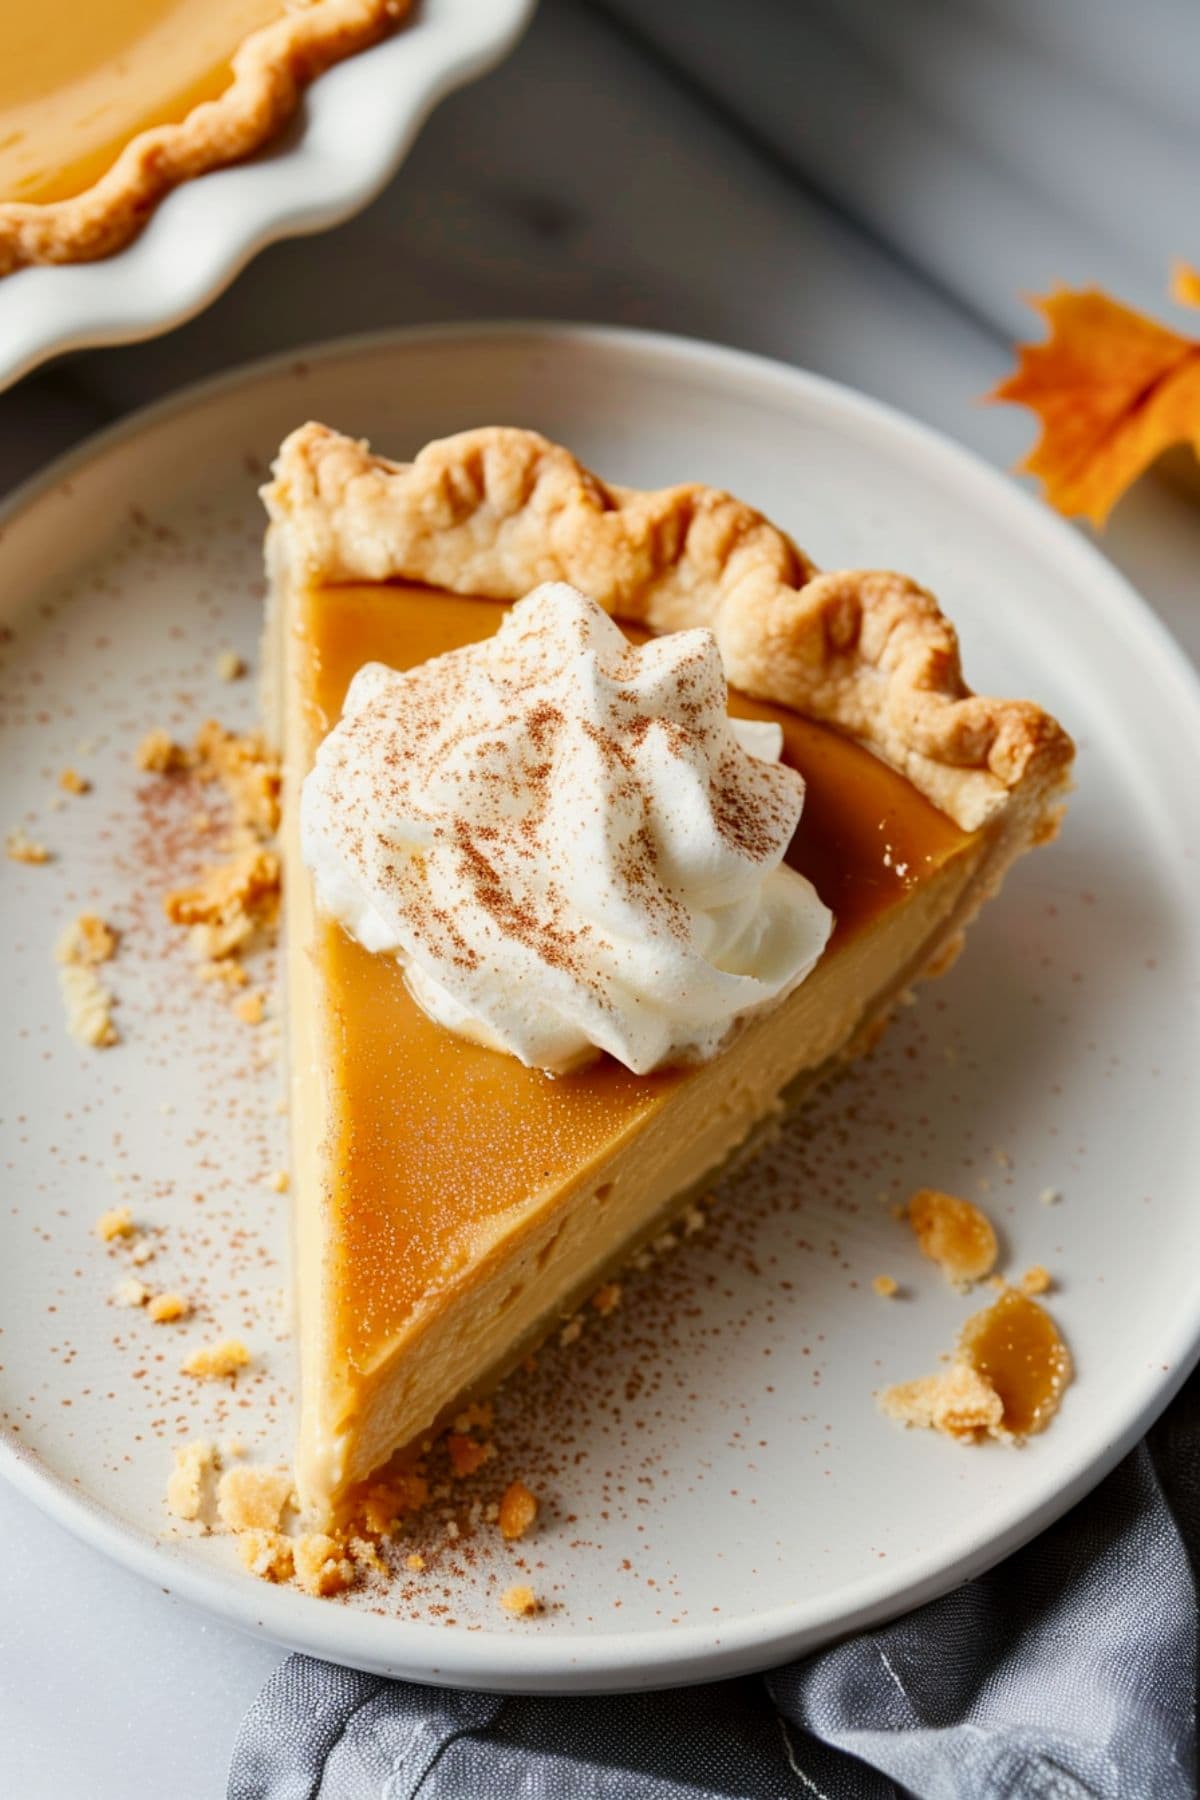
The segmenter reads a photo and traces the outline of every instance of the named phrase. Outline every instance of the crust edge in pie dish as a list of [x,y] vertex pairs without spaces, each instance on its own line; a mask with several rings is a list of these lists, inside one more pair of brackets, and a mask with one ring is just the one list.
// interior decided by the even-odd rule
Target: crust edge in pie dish
[[0,277],[26,266],[94,261],[120,251],[142,228],[151,210],[168,192],[185,181],[246,158],[276,135],[296,110],[305,87],[334,64],[380,40],[409,14],[414,0],[315,0],[314,4],[287,13],[247,36],[232,56],[233,80],[219,96],[192,108],[183,119],[141,131],[128,142],[100,179],[76,196],[48,202],[0,202]]
[[[584,1170],[548,1204],[542,1196],[500,1221],[475,1258],[473,1286],[450,1280],[399,1324],[393,1341],[346,1386],[318,1315],[301,1334],[301,1424],[296,1477],[306,1512],[328,1519],[396,1447],[433,1428],[439,1418],[493,1384],[528,1350],[756,1137],[756,1127],[872,1041],[903,991],[922,975],[939,973],[954,959],[964,928],[1023,851],[1053,836],[1068,787],[1073,744],[1056,721],[1030,703],[977,698],[963,681],[955,632],[931,596],[900,575],[871,571],[821,575],[783,533],[731,496],[698,485],[648,492],[608,486],[536,432],[490,427],[431,444],[412,464],[390,463],[322,426],[307,425],[285,440],[269,487],[267,725],[282,742],[282,669],[287,649],[283,602],[290,590],[402,580],[477,599],[516,600],[543,581],[567,580],[621,618],[659,632],[706,625],[715,632],[731,685],[832,727],[873,751],[968,834],[969,851],[912,907],[902,958],[863,939],[853,993],[832,988],[835,1016],[807,1017],[830,1003],[821,964],[791,999],[788,1019],[771,1012],[744,1027],[727,1052],[728,1096],[682,1154],[648,1137],[616,1147],[604,1169]],[[294,1151],[298,1269],[312,1296],[325,1279],[324,1206],[302,1202],[323,1192],[321,1106],[311,1095]],[[602,1261],[571,1245],[585,1227],[592,1190],[616,1172],[619,1203],[608,1201],[611,1244]],[[311,1070],[321,1059],[319,1023],[291,992],[293,1069]],[[289,935],[306,942],[316,922],[309,882],[302,880],[287,902]],[[310,980],[305,953],[289,958],[293,982]],[[523,1297],[499,1326],[513,1278]],[[673,1177],[666,1185],[651,1166],[666,1155]],[[785,1041],[793,1029],[807,1046],[802,1058]],[[299,848],[289,837],[284,854],[296,870]],[[303,770],[291,767],[287,782],[294,797]],[[421,593],[408,590],[396,604],[420,605]],[[454,1366],[473,1370],[461,1384],[448,1375]]]

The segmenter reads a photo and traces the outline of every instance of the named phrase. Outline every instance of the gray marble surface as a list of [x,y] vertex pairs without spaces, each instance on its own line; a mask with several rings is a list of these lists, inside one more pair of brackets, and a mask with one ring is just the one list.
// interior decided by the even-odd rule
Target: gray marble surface
[[[1043,281],[1045,268],[1013,268],[994,311],[978,299],[1003,279],[995,266],[956,285],[953,257],[935,245],[913,200],[938,144],[954,146],[965,125],[927,108],[907,190],[895,165],[887,171],[897,203],[881,211],[861,155],[850,170],[823,138],[812,152],[781,138],[743,65],[719,93],[712,66],[672,60],[671,6],[632,7],[623,0],[546,0],[529,36],[506,66],[436,112],[396,181],[365,214],[331,234],[272,247],[206,314],[169,336],[144,345],[78,355],[0,395],[0,492],[97,427],[188,382],[261,354],[323,338],[415,322],[507,316],[568,318],[631,324],[696,335],[771,354],[849,383],[934,425],[1002,467],[1010,465],[1030,441],[1030,422],[1017,410],[981,407],[979,397],[1009,365],[1014,295]],[[203,1619],[74,1542],[14,1494],[0,1487],[0,1793],[36,1800],[121,1800],[145,1794],[204,1800],[220,1795],[235,1725],[282,1652]],[[1150,480],[1119,507],[1102,546],[1200,659],[1200,507],[1165,485]],[[1148,289],[1160,279],[1147,226],[1109,252]],[[1066,191],[1053,200],[1076,262],[1090,222]],[[778,0],[754,0],[752,7],[700,9],[755,18],[767,32]],[[986,155],[990,137],[973,118],[977,156]]]

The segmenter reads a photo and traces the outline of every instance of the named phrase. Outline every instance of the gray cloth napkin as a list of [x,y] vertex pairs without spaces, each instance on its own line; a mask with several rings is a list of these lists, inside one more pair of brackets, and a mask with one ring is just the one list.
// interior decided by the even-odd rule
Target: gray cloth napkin
[[1137,1450],[1082,1504],[998,1569],[906,1617],[767,1674],[693,1689],[590,1698],[533,1698],[464,1693],[362,1674],[295,1654],[269,1680],[241,1727],[230,1769],[228,1800],[495,1800],[516,1795],[558,1800],[771,1800],[796,1794],[826,1800],[886,1800],[905,1793],[931,1800],[1034,1796],[1048,1800],[1183,1800],[1196,1792],[1197,1572],[1200,1567],[1200,1377],[1195,1377]]

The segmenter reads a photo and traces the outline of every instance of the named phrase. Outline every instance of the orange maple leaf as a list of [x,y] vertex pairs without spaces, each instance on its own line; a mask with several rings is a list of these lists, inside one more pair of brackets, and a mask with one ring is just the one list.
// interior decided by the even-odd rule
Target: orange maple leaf
[[[1123,491],[1169,446],[1186,441],[1200,454],[1200,340],[1188,338],[1107,297],[1100,289],[1060,290],[1031,302],[1047,319],[1051,335],[1041,344],[1020,346],[1017,370],[987,397],[1030,406],[1043,427],[1034,449],[1020,467],[1042,479],[1047,500],[1064,515],[1084,515],[1100,526]],[[1174,271],[1173,294],[1183,304],[1200,305],[1200,273],[1181,263]]]

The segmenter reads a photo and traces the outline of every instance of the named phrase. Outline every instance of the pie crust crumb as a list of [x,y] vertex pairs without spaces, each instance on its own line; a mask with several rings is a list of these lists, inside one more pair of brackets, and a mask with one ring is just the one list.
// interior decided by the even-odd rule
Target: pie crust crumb
[[959,1440],[976,1441],[984,1435],[1004,1439],[1002,1400],[990,1381],[965,1361],[956,1361],[938,1374],[886,1388],[880,1398],[880,1405],[886,1414],[907,1426],[932,1429]]
[[262,1023],[265,1016],[265,995],[260,989],[243,996],[234,1002],[233,1010],[238,1018],[247,1024],[256,1025]]
[[107,1210],[99,1216],[94,1225],[95,1235],[105,1242],[133,1235],[136,1229],[129,1206],[119,1206]]
[[948,1281],[955,1285],[966,1285],[984,1279],[994,1268],[998,1252],[996,1233],[986,1214],[971,1202],[939,1190],[924,1188],[914,1193],[908,1203],[907,1217],[922,1253],[940,1266]]
[[1023,1293],[1031,1297],[1047,1294],[1053,1288],[1053,1279],[1043,1265],[1033,1265],[1025,1271],[1020,1280],[1020,1286]]
[[257,843],[243,847],[229,861],[207,869],[193,888],[169,891],[163,902],[167,917],[174,924],[191,926],[191,946],[200,961],[225,959],[251,939],[259,929],[273,924],[277,915],[280,889],[280,867],[277,855]]
[[290,1470],[280,1467],[263,1468],[240,1464],[223,1473],[218,1488],[218,1513],[222,1523],[232,1531],[239,1532],[254,1530],[278,1533],[284,1513],[293,1500],[293,1480]]
[[425,1570],[426,1566],[425,1558],[418,1553],[413,1552],[407,1555],[405,1559],[405,1568],[413,1572],[421,1572]]
[[119,932],[96,914],[86,912],[78,915],[63,929],[55,948],[56,961],[65,965],[100,965],[115,957],[119,942]]
[[883,1298],[892,1298],[899,1292],[898,1284],[894,1278],[886,1274],[877,1274],[872,1281],[872,1287],[875,1294]]
[[536,1521],[539,1508],[539,1501],[523,1482],[516,1480],[510,1483],[502,1497],[499,1506],[498,1522],[501,1533],[506,1540],[514,1541],[523,1537]]
[[404,1516],[423,1507],[429,1499],[429,1486],[423,1476],[414,1471],[402,1471],[385,1479],[371,1483],[363,1492],[358,1509],[358,1522],[363,1530],[373,1535],[385,1535],[395,1530]]
[[291,1540],[296,1582],[306,1593],[323,1597],[340,1593],[353,1585],[356,1578],[355,1566],[336,1539],[321,1533],[305,1533]]
[[541,1609],[540,1603],[532,1588],[523,1584],[513,1584],[500,1595],[500,1604],[508,1612],[516,1616],[528,1617],[537,1614]]
[[6,836],[5,845],[6,854],[10,860],[29,865],[41,865],[52,861],[52,853],[44,844],[30,837],[22,827],[18,826],[10,830]]
[[215,671],[218,678],[227,682],[236,680],[246,673],[246,665],[243,659],[231,649],[225,649],[218,655],[215,665]]
[[173,1515],[184,1520],[194,1520],[199,1517],[203,1502],[204,1479],[216,1467],[216,1453],[213,1444],[206,1440],[195,1440],[175,1449],[174,1465],[167,1483],[166,1494],[166,1507]]
[[269,1180],[269,1185],[272,1191],[278,1194],[282,1194],[288,1191],[290,1184],[290,1177],[288,1171],[284,1169],[280,1169],[273,1172]]
[[294,1572],[293,1540],[276,1529],[249,1528],[238,1532],[236,1542],[239,1556],[247,1570],[260,1579],[272,1582],[290,1581]]
[[493,1408],[490,1402],[472,1401],[453,1418],[452,1427],[455,1432],[465,1434],[476,1428],[490,1430],[493,1423]]
[[612,1281],[603,1285],[591,1296],[591,1306],[604,1318],[617,1309],[620,1304],[622,1293],[621,1285]]
[[199,1379],[220,1379],[236,1377],[238,1370],[247,1365],[251,1355],[241,1339],[230,1338],[212,1345],[200,1346],[190,1354],[183,1364],[183,1372]]
[[60,966],[59,981],[65,1009],[68,1033],[74,1041],[88,1048],[109,1048],[119,1043],[119,1034],[112,1017],[114,997],[97,975],[94,968],[85,964],[70,963]]
[[58,786],[62,791],[75,795],[83,795],[90,791],[92,784],[90,780],[80,774],[72,767],[66,767],[60,773],[58,779]]
[[137,1277],[125,1277],[115,1288],[112,1295],[113,1303],[119,1307],[135,1309],[144,1305],[150,1297],[150,1291]]
[[495,1455],[495,1449],[491,1443],[480,1442],[469,1436],[453,1431],[446,1436],[446,1446],[453,1476],[457,1478],[464,1478],[473,1474]]
[[147,1308],[148,1315],[153,1322],[158,1323],[174,1322],[188,1316],[191,1310],[190,1304],[186,1298],[176,1291],[159,1293],[149,1300]]
[[176,772],[188,766],[189,760],[187,751],[172,739],[165,730],[156,729],[147,733],[140,742],[135,754],[136,767],[144,772],[164,774]]

